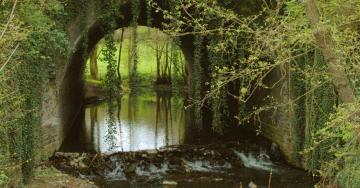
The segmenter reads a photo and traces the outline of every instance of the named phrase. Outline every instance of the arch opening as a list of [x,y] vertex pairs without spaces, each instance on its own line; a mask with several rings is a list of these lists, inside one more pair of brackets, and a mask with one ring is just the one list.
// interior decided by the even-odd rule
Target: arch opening
[[[87,28],[82,28],[83,32],[79,32],[79,36],[74,38],[76,49],[72,55],[69,63],[65,69],[65,75],[62,81],[61,99],[62,107],[62,123],[65,127],[64,134],[66,135],[70,128],[77,124],[76,120],[78,116],[84,115],[83,107],[85,104],[84,98],[85,94],[85,84],[83,75],[85,75],[86,63],[88,58],[97,45],[107,33],[106,28],[113,28],[112,32],[119,29],[129,27],[131,24],[131,8],[130,3],[126,3],[121,5],[118,11],[119,15],[114,15],[112,20],[116,23],[116,27],[110,27],[108,23],[101,20],[102,19],[92,21]],[[179,38],[179,47],[183,53],[187,75],[186,81],[187,87],[192,84],[193,71],[194,57],[194,41],[195,37],[192,35],[185,35],[180,37]],[[202,124],[206,126],[206,134],[208,138],[214,137],[213,131],[211,127],[211,114],[212,112],[210,108],[204,107],[201,113],[207,114],[207,117],[203,116]],[[152,20],[152,27],[161,31],[165,22],[163,15],[159,12],[150,12]],[[148,14],[146,14],[146,4],[142,1],[140,10],[141,9],[138,22],[139,25],[147,25]],[[236,99],[232,98],[226,101],[231,104],[231,107],[229,116],[237,115],[239,108]],[[207,51],[203,47],[202,52],[203,56],[201,62],[203,70],[208,70],[210,62],[209,61]],[[187,112],[190,114],[186,117],[190,127],[195,127],[193,122],[195,110],[191,109]],[[241,129],[240,133],[247,134],[250,132],[240,127],[236,127],[236,129]],[[206,71],[204,75],[205,80],[210,80],[210,74]],[[206,88],[200,93],[205,94],[207,87],[203,81],[202,88]],[[237,85],[234,88],[235,93],[240,91]],[[207,41],[205,39],[202,45],[206,46]],[[249,131],[254,135],[253,131]]]
[[[78,34],[72,37],[74,42],[75,50],[70,57],[69,62],[64,69],[64,76],[61,80],[60,98],[61,108],[61,119],[64,126],[63,134],[66,135],[71,127],[76,123],[76,117],[83,112],[81,112],[81,108],[85,105],[85,85],[84,78],[86,67],[86,63],[88,58],[95,47],[108,32],[106,32],[106,28],[110,28],[109,23],[103,22],[99,19],[95,19],[85,28],[71,28]],[[190,67],[193,57],[192,50],[193,48],[192,43],[193,37],[189,36],[179,37],[179,45],[185,64],[187,75],[186,86],[188,84],[192,74],[191,65]],[[128,2],[121,5],[117,15],[113,15],[113,23],[116,23],[115,28],[113,25],[111,32],[113,32],[122,28],[127,28],[131,26],[131,4]],[[161,14],[154,11],[150,13],[152,21],[152,28],[161,31],[163,27],[164,20]],[[138,21],[138,25],[147,25],[148,14],[146,14],[146,3],[142,1],[140,8],[140,13]]]
[[[130,27],[126,28],[122,28],[115,30],[112,36],[115,48],[113,58],[116,63],[117,80],[125,91],[131,87],[146,87],[153,86],[156,88],[161,85],[164,86],[185,87],[187,83],[186,78],[187,74],[184,55],[179,46],[176,40],[157,29],[144,26],[139,26],[136,30],[136,40],[134,34],[134,28]],[[108,50],[106,44],[107,41],[103,38],[95,46],[86,62],[85,72],[84,73],[86,85],[91,85],[100,86],[104,84],[107,71],[107,63],[104,57],[104,53]]]

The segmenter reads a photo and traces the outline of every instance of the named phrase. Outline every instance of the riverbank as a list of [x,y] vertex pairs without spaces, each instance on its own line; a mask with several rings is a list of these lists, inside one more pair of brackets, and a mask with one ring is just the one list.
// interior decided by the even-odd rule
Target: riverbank
[[36,169],[35,176],[31,181],[29,184],[24,186],[26,188],[96,188],[99,186],[97,186],[92,182],[86,179],[83,179],[69,175],[59,170],[58,170],[50,165],[42,165]]

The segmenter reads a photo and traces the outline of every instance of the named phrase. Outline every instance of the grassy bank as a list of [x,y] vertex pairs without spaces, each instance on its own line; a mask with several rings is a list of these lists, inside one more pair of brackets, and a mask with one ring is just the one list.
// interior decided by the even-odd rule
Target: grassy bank
[[[157,68],[156,63],[156,45],[163,47],[169,42],[169,49],[172,42],[170,38],[166,35],[160,31],[146,27],[141,27],[137,28],[138,38],[137,43],[139,56],[138,60],[137,69],[137,78],[139,86],[145,86],[152,85],[156,78],[156,72]],[[103,60],[104,55],[102,51],[106,50],[104,39],[97,44],[98,54],[97,62],[98,70],[98,80],[91,79],[90,70],[90,58],[88,59],[85,71],[85,79],[87,83],[100,86],[105,78],[107,70],[107,64]],[[120,68],[120,72],[124,86],[125,85],[126,87],[129,79],[129,57],[131,54],[131,30],[127,28],[124,31],[124,35],[122,47],[121,59]],[[114,34],[115,44],[116,46],[115,59],[117,62],[120,46],[120,40],[121,30],[117,30]],[[179,59],[183,65],[184,59],[182,54]],[[165,61],[165,53],[162,56],[162,61]]]

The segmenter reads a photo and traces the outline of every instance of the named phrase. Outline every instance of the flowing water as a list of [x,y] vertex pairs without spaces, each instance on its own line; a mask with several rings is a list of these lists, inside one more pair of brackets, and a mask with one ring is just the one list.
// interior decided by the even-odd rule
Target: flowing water
[[[210,139],[202,134],[200,129],[192,124],[193,120],[184,107],[184,99],[178,96],[174,96],[168,93],[159,93],[148,91],[135,94],[129,94],[119,97],[117,101],[113,101],[115,123],[109,123],[109,105],[106,101],[86,106],[80,114],[76,124],[70,132],[62,147],[63,152],[79,152],[112,154],[118,152],[133,152],[145,150],[158,150],[167,146],[175,146],[189,144],[219,143],[219,138]],[[271,187],[297,187],[305,188],[313,186],[313,180],[303,171],[291,167],[283,163],[271,159],[266,148],[249,142],[249,146],[245,145],[245,150],[227,148],[242,163],[243,167],[237,168],[228,161],[224,161],[220,163],[202,158],[187,159],[182,162],[190,171],[200,173],[198,180],[209,176],[215,181],[197,181],[184,175],[178,175],[172,178],[179,179],[182,183],[177,187],[239,187],[239,182],[244,182],[243,187],[247,187],[250,182],[254,182],[259,187],[267,187],[270,172],[272,176]],[[105,180],[101,183],[105,187],[162,187],[161,185],[147,184],[138,185],[134,182],[127,181],[127,177],[124,171],[124,163],[121,158],[114,159],[114,168],[108,171]],[[135,175],[151,179],[158,179],[166,176],[167,172],[172,170],[169,161],[164,160],[160,166],[149,164],[146,171],[138,163],[134,171]],[[226,178],[231,179],[235,181],[217,181]],[[221,139],[221,143],[226,141]]]

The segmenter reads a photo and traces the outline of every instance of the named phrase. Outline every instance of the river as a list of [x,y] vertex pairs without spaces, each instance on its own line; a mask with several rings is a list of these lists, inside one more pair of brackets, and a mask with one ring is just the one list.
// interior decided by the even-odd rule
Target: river
[[[306,172],[290,166],[283,161],[274,159],[269,153],[269,149],[253,141],[237,139],[233,141],[238,144],[223,144],[228,142],[227,136],[210,138],[201,133],[201,128],[194,126],[190,117],[184,107],[184,98],[168,93],[161,93],[153,91],[141,91],[136,93],[120,96],[113,104],[115,123],[109,122],[109,103],[105,101],[85,106],[76,123],[62,146],[62,152],[97,153],[112,155],[111,159],[113,167],[105,172],[98,184],[104,187],[166,187],[160,183],[169,178],[178,183],[177,187],[247,187],[252,183],[260,187],[280,187],[288,188],[297,187],[302,188],[313,187],[314,181]],[[173,158],[178,158],[182,161],[180,166],[185,166],[188,173],[179,173],[169,157],[160,156],[161,160],[157,166],[148,161],[145,168],[141,157],[133,161],[135,165],[131,177],[125,173],[129,162],[124,160],[120,155],[113,156],[117,153],[126,153],[146,151],[164,151],[171,146],[176,147],[182,146],[187,149],[179,149],[177,153]],[[189,154],[196,150],[216,153],[211,155],[227,155],[222,157],[200,157],[196,152]],[[135,176],[152,181],[144,181],[138,182],[139,178],[130,178]],[[240,166],[233,165],[235,160],[242,161]],[[195,146],[199,145],[200,149]],[[163,155],[168,156],[165,152]]]

